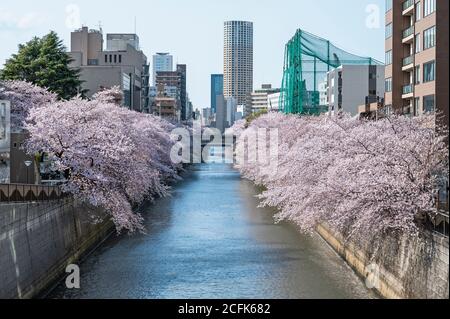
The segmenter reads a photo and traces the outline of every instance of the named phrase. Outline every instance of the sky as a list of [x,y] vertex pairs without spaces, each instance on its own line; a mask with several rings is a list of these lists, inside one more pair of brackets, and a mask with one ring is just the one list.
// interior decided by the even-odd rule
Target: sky
[[283,70],[284,46],[299,28],[329,40],[339,47],[355,54],[372,57],[384,61],[384,13],[385,0],[184,0],[130,0],[122,1],[100,0],[19,0],[15,1],[0,0],[0,65],[17,50],[18,44],[27,42],[34,36],[43,36],[51,30],[56,31],[70,50],[70,32],[83,25],[98,29],[100,23],[105,33],[134,33],[135,27],[140,39],[141,47],[151,63],[151,56],[156,52],[170,52],[174,57],[174,61],[188,66],[188,91],[195,108],[202,109],[210,106],[210,74],[223,73],[223,22],[229,20],[245,20],[254,22],[254,85],[256,89],[264,83],[269,83],[276,87],[281,86]]

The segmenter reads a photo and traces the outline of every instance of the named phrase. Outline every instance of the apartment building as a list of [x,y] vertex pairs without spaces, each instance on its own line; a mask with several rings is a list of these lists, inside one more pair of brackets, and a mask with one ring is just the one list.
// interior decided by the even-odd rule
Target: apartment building
[[449,28],[449,0],[386,0],[386,38],[385,42],[386,54],[385,104],[387,112],[393,112],[403,114],[419,115],[425,113],[443,112],[444,116],[443,121],[448,124],[449,103],[449,81],[449,44],[448,40]]

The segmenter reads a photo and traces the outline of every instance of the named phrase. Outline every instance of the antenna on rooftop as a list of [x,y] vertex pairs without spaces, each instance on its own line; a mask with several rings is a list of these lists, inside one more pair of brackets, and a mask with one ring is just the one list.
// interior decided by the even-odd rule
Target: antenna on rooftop
[[102,22],[100,20],[98,23],[98,27],[101,34],[103,34],[102,26]]

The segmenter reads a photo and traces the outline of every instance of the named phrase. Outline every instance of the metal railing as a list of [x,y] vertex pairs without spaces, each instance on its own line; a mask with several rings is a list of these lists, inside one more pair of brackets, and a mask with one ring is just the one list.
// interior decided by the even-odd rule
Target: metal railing
[[428,214],[426,220],[426,228],[434,233],[445,236],[445,237],[449,237],[449,214],[445,212],[439,212],[436,214],[432,215]]
[[60,199],[66,196],[59,187],[55,186],[32,185],[22,184],[0,184],[0,202],[17,202],[40,201],[44,201],[55,200]]
[[412,64],[414,61],[414,55],[410,55],[410,56],[404,58],[403,61],[403,66],[406,66]]
[[408,9],[413,6],[414,6],[415,2],[415,0],[408,0],[404,2],[403,3],[403,11],[407,10]]
[[411,84],[407,84],[409,85],[404,85],[403,88],[403,94],[406,95],[404,94],[409,94],[413,92],[413,85]]
[[403,39],[404,39],[414,34],[414,26],[412,26],[403,31]]

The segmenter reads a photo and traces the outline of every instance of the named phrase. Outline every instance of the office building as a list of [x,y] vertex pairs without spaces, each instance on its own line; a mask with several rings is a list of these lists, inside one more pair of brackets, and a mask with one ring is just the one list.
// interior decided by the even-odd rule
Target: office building
[[228,127],[227,122],[227,104],[225,99],[223,95],[221,96],[217,96],[216,99],[216,105],[217,107],[215,119],[215,127],[223,134]]
[[224,79],[223,74],[212,74],[211,77],[211,111],[212,113],[216,113],[217,108],[216,104],[216,100],[217,96],[220,96],[224,94],[224,86],[223,88],[224,83]]
[[438,111],[444,114],[443,122],[448,124],[449,102],[449,72],[449,43],[448,39],[449,29],[449,0],[415,0],[399,1],[387,0],[386,15],[386,38],[385,42],[386,60],[386,78],[385,82],[386,90],[385,98],[386,112],[416,115]]
[[192,118],[192,110],[189,110],[189,106],[187,92],[187,66],[184,64],[177,64],[176,68],[176,72],[179,74],[180,78],[180,93],[181,115],[181,119],[182,121],[186,121]]
[[232,127],[234,124],[236,120],[237,106],[237,101],[235,98],[231,97],[226,99],[226,128]]
[[168,72],[173,71],[173,56],[168,53],[156,53],[153,57],[153,78],[152,76],[153,83],[156,87],[156,78],[157,72]]
[[246,107],[244,112],[246,116],[259,112],[263,111],[267,111],[269,108],[268,101],[268,97],[270,94],[279,93],[281,89],[277,88],[272,88],[272,84],[263,84],[261,88],[251,92],[247,99]]
[[224,23],[224,60],[223,89],[225,98],[229,98],[234,97],[237,101],[237,105],[244,105],[248,95],[253,91],[253,23],[245,21],[229,21]]
[[80,78],[83,82],[81,87],[87,91],[87,97],[91,97],[96,93],[102,90],[116,86],[120,87],[124,94],[124,98],[123,105],[133,110],[141,112],[148,112],[149,108],[149,68],[145,54],[139,50],[139,39],[137,35],[131,34],[107,34],[107,49],[103,50],[103,35],[101,31],[95,30],[89,30],[87,26],[82,28],[71,33],[71,51],[68,55],[72,58],[71,67],[80,69]]

